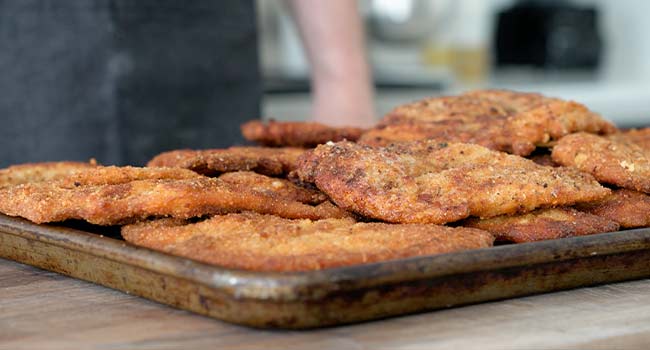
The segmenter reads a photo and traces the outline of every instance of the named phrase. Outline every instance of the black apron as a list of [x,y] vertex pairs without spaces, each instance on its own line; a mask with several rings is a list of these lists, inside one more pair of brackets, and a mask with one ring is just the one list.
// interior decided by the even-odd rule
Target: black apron
[[238,126],[244,121],[258,117],[261,92],[258,65],[254,5],[252,1],[172,0],[0,0],[0,167],[23,162],[97,159],[100,163],[142,165],[155,154],[171,149],[224,147],[242,142]]

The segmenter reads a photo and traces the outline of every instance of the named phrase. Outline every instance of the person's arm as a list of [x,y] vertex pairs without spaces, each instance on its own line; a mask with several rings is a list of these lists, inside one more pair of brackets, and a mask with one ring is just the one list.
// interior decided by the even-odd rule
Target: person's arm
[[288,0],[299,30],[311,66],[312,76],[312,93],[313,103],[312,120],[334,126],[371,126],[375,121],[371,75],[366,56],[364,32],[356,1],[352,0]]

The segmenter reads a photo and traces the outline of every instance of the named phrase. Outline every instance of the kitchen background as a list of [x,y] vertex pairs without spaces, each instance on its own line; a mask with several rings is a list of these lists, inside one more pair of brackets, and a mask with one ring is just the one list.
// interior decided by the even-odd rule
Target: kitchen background
[[[362,0],[358,2],[366,25],[368,54],[373,67],[376,92],[376,109],[379,117],[397,105],[433,95],[450,94],[473,88],[490,87],[532,91],[579,101],[623,127],[650,125],[650,22],[646,19],[650,11],[650,1],[638,0],[525,1],[503,0]],[[262,109],[264,117],[279,120],[304,120],[310,112],[308,66],[294,24],[283,1],[258,0],[258,9],[262,66],[265,79],[265,96]]]

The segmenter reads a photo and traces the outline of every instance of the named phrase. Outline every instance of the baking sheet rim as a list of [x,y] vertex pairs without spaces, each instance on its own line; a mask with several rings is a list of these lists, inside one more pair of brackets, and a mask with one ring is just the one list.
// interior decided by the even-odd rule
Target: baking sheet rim
[[[190,281],[231,294],[235,299],[246,298],[278,302],[294,302],[320,299],[330,292],[337,292],[410,281],[436,278],[467,273],[526,266],[574,259],[644,250],[650,250],[650,228],[637,229],[529,243],[515,244],[444,254],[417,257],[315,271],[289,272],[260,272],[232,269],[203,263],[132,245],[126,242],[84,231],[66,227],[34,224],[26,220],[0,214],[0,232],[47,243],[165,274],[174,274]],[[315,290],[319,291],[317,296],[313,294]]]

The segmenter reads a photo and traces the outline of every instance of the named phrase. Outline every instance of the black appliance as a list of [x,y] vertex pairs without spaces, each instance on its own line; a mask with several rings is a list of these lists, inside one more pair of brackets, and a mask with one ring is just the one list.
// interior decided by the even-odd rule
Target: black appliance
[[495,42],[495,62],[497,67],[523,65],[539,67],[546,69],[576,69],[593,70],[598,67],[603,49],[603,41],[599,31],[598,18],[598,12],[595,7],[585,6],[579,6],[567,1],[534,1],[528,0],[519,2],[498,14]]

